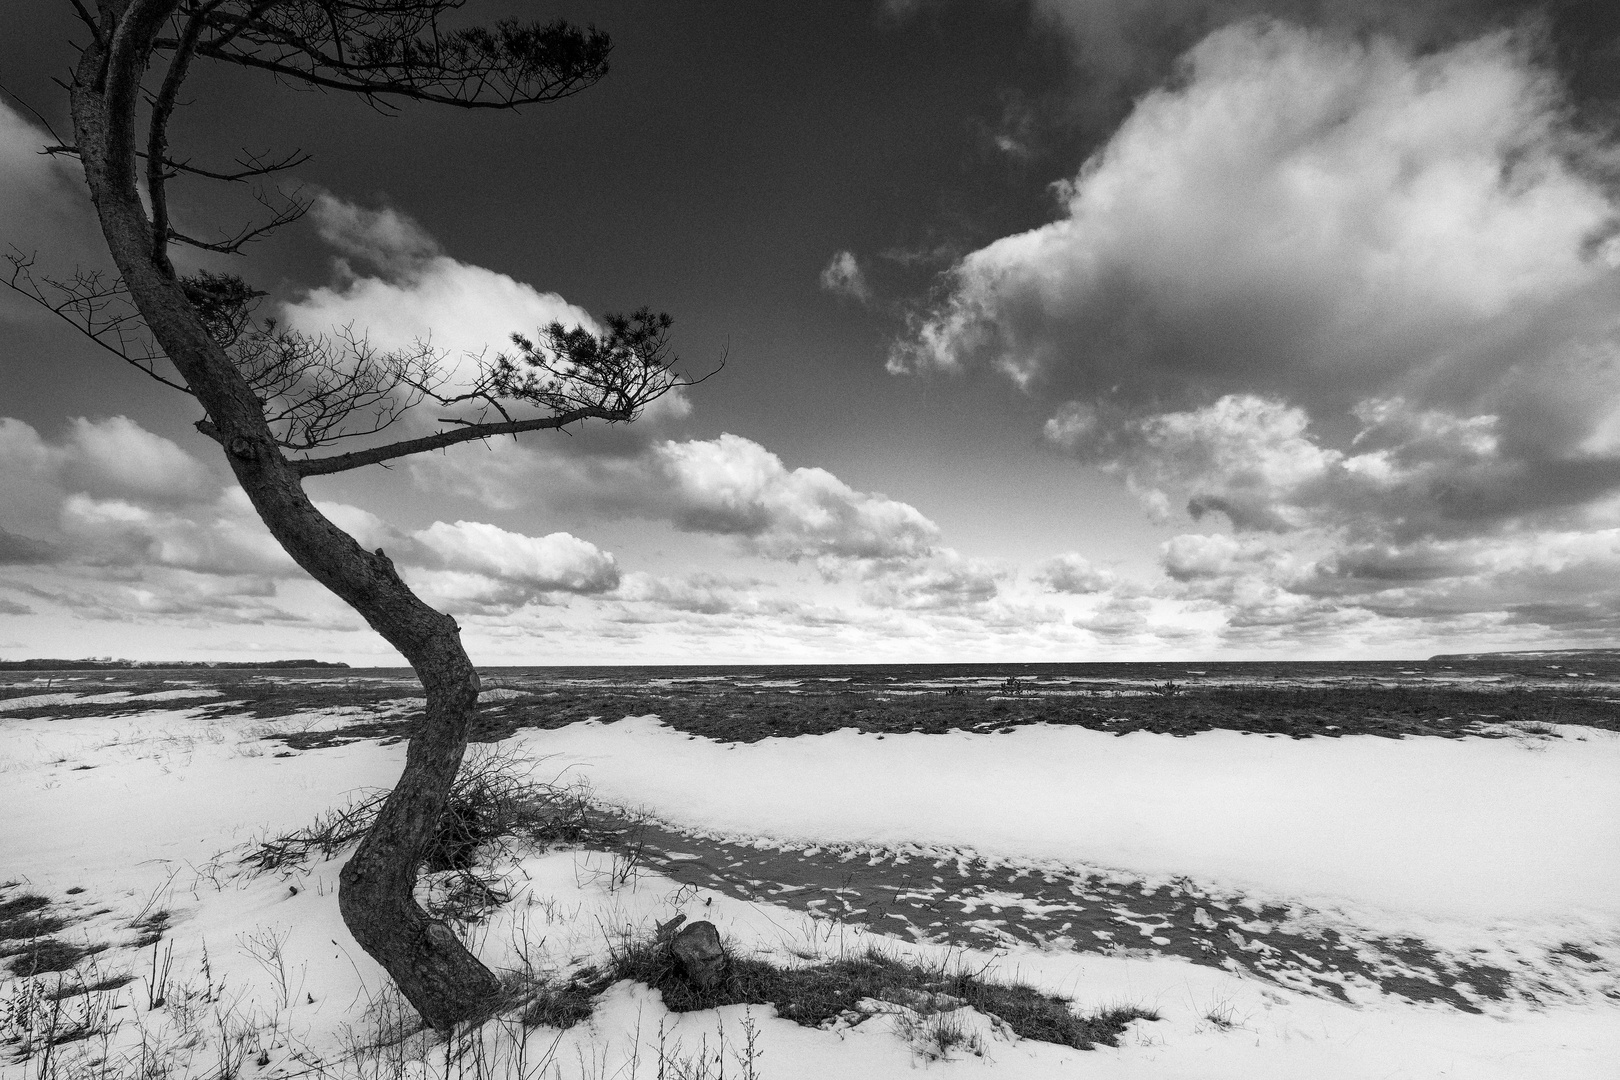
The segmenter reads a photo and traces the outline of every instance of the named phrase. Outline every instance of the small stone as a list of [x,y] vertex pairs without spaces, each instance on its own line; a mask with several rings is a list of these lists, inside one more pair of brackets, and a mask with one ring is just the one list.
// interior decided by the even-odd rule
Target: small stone
[[719,984],[724,972],[725,956],[717,929],[709,921],[698,921],[686,926],[673,936],[670,946],[671,954],[678,962],[685,977],[700,989],[710,989]]

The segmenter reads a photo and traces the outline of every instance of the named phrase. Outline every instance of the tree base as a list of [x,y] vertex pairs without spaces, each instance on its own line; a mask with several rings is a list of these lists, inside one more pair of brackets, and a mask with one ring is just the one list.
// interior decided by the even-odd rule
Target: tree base
[[391,889],[384,895],[367,888],[363,874],[357,870],[359,855],[342,869],[338,904],[345,923],[361,947],[386,970],[401,992],[431,1028],[448,1033],[456,1024],[485,1015],[500,1001],[501,989],[496,976],[468,951],[444,923],[430,919],[413,898]]

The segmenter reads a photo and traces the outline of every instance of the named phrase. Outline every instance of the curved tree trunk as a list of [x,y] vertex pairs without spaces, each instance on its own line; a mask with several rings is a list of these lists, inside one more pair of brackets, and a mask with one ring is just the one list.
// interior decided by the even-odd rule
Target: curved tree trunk
[[72,91],[73,127],[86,178],[111,255],[150,330],[206,411],[236,477],[273,536],[300,567],[358,611],[374,629],[405,656],[421,680],[427,698],[426,717],[410,743],[403,775],[355,855],[342,871],[339,899],[343,919],[361,946],[385,968],[426,1022],[442,1031],[485,1008],[498,991],[497,979],[440,923],[431,921],[412,896],[420,854],[442,815],[449,789],[461,763],[480,685],[453,619],[428,607],[406,586],[381,550],[369,554],[314,507],[272,436],[260,403],[236,368],[198,319],[166,259],[154,249],[152,227],[136,184],[135,111],[153,39],[175,6],[175,0],[102,0],[104,39],[85,48]]

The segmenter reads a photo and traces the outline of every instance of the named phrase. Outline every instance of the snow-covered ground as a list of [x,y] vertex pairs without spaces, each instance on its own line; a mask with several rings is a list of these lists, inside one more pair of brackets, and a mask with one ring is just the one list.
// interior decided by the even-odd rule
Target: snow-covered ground
[[[0,897],[37,893],[73,922],[57,936],[113,946],[80,962],[85,974],[133,974],[122,988],[64,1000],[62,1010],[105,1008],[98,1034],[21,1061],[0,1042],[0,1076],[170,1076],[292,1076],[585,1078],[719,1075],[698,1059],[723,1047],[729,1077],[901,1077],[924,1067],[943,1076],[1180,1078],[1613,1077],[1620,1063],[1620,736],[1565,727],[1558,738],[1285,740],[1214,731],[1187,738],[1034,726],[999,735],[827,735],[724,746],[642,718],[521,733],[506,744],[541,760],[541,776],[586,777],[600,800],[643,807],[671,826],[760,843],[934,848],[1041,866],[1098,867],[1148,880],[1188,878],[1213,890],[1300,906],[1314,917],[1489,959],[1520,984],[1473,1012],[1376,991],[1347,1002],[1154,952],[1087,953],[1019,946],[986,953],[951,951],[950,961],[990,969],[1074,999],[1080,1009],[1133,1004],[1161,1017],[1134,1022],[1119,1047],[1082,1051],[1017,1038],[971,1010],[952,1019],[980,1037],[982,1054],[957,1049],[942,1061],[923,1053],[916,1016],[893,1010],[824,1031],[797,1026],[763,1005],[675,1015],[647,988],[621,983],[600,999],[592,1021],[563,1032],[497,1020],[451,1047],[421,1035],[370,1051],[400,1012],[381,972],[349,939],[336,912],[336,860],[290,875],[244,876],[221,854],[264,834],[289,831],[396,775],[404,747],[363,742],[293,753],[262,737],[274,729],[319,730],[334,720],[319,714],[274,721],[201,717],[177,704],[175,711],[114,718],[0,719]],[[508,872],[518,898],[474,931],[477,951],[497,969],[564,972],[601,957],[620,934],[646,931],[678,913],[713,920],[737,946],[791,965],[868,947],[940,963],[945,946],[873,934],[775,904],[684,886],[647,870],[623,875],[608,854],[562,850],[528,855]],[[29,988],[0,978],[0,1025],[17,1025]],[[1589,961],[1542,980],[1550,949],[1568,944]],[[132,949],[134,920],[164,930],[158,945]]]

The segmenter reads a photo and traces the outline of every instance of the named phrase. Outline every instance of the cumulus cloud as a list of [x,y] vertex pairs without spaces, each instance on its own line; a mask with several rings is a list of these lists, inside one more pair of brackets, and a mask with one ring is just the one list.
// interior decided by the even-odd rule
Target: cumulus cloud
[[988,365],[1051,410],[1045,436],[1082,462],[1122,480],[1158,520],[1222,518],[1239,534],[1178,538],[1164,550],[1163,569],[1180,597],[1224,604],[1232,625],[1337,627],[1374,614],[1486,619],[1523,612],[1522,582],[1556,572],[1514,562],[1561,532],[1607,529],[1620,479],[1620,323],[1611,300],[1620,281],[1620,206],[1602,178],[1617,149],[1574,125],[1558,77],[1538,65],[1525,38],[1504,32],[1426,52],[1381,35],[1351,35],[1260,20],[1219,28],[1183,57],[1176,82],[1142,96],[1117,133],[1060,187],[1062,216],[1048,226],[994,242],[957,263],[945,301],[921,313],[890,355],[895,372]]
[[[275,542],[240,487],[223,487],[212,472],[176,444],[121,416],[98,421],[74,419],[57,439],[47,439],[21,420],[0,420],[0,565],[54,584],[45,596],[96,618],[155,617],[192,619],[215,610],[223,621],[308,620],[283,606],[282,586],[305,583],[305,575]],[[619,571],[613,555],[565,532],[536,538],[477,521],[436,522],[418,531],[400,530],[363,508],[323,500],[317,507],[367,548],[385,548],[430,601],[459,612],[500,614],[559,595],[608,593],[619,584]],[[84,582],[117,582],[101,590]]]
[[1380,33],[1400,38],[1420,48],[1431,48],[1475,32],[1534,4],[1515,1],[1482,4],[1475,0],[1034,0],[1035,16],[1061,29],[1072,48],[1077,65],[1104,91],[1131,98],[1156,82],[1176,55],[1212,30],[1244,18],[1269,15],[1360,35]]
[[822,271],[819,280],[823,289],[834,294],[852,299],[864,304],[870,302],[873,294],[862,269],[853,253],[842,249],[834,255]]
[[23,555],[7,560],[16,565],[98,567],[102,573],[125,574],[148,568],[234,578],[244,591],[261,591],[263,580],[296,572],[295,566],[264,529],[240,488],[225,488],[211,470],[179,446],[121,415],[100,420],[72,419],[57,440],[46,439],[30,425],[8,417],[0,420],[0,526],[10,538],[5,546]]
[[0,558],[6,569],[6,583],[47,604],[96,620],[159,619],[184,623],[312,622],[277,604],[277,580],[302,575],[271,538],[238,488],[225,489],[210,470],[174,443],[120,416],[99,420],[75,419],[54,440],[43,436],[29,424],[10,418],[0,419]]
[[150,432],[123,415],[98,420],[72,419],[58,441],[46,440],[33,426],[11,417],[0,418],[0,458],[7,465],[0,472],[0,514],[23,525],[50,520],[66,491],[107,499],[175,503],[210,500],[218,495],[222,486],[211,470],[170,440]]
[[367,209],[323,193],[310,210],[320,236],[344,255],[335,264],[336,283],[316,288],[284,306],[283,313],[289,325],[313,335],[331,334],[335,328],[351,327],[379,349],[407,349],[422,341],[445,353],[446,372],[454,385],[470,381],[476,369],[475,357],[508,349],[513,332],[530,335],[554,321],[597,331],[598,323],[586,312],[552,292],[545,292],[496,271],[463,262],[443,253],[435,239],[410,217],[391,208]]
[[1364,44],[1272,23],[1247,23],[1214,33],[1187,56],[1184,86],[1150,93],[1105,147],[1065,187],[1063,219],[995,243],[961,260],[949,302],[926,315],[892,358],[898,368],[986,361],[1043,394],[1093,395],[1114,389],[1131,403],[1166,394],[1186,398],[1217,383],[1347,404],[1398,377],[1451,397],[1476,395],[1512,361],[1499,353],[1505,336],[1563,345],[1570,328],[1539,325],[1537,317],[1584,315],[1587,332],[1609,329],[1597,299],[1614,285],[1615,267],[1593,252],[1611,228],[1616,210],[1602,187],[1569,162],[1580,141],[1565,127],[1556,78],[1533,65],[1516,39],[1502,34],[1432,56],[1411,56],[1387,40]]
[[1079,553],[1069,552],[1057,556],[1044,563],[1036,572],[1033,579],[1048,590],[1055,593],[1084,594],[1105,592],[1119,585],[1118,576],[1108,570],[1096,566]]
[[1070,403],[1045,425],[1048,438],[1085,461],[1125,479],[1151,509],[1168,511],[1173,490],[1194,519],[1220,512],[1238,529],[1282,532],[1310,528],[1336,528],[1358,541],[1376,537],[1402,542],[1523,527],[1538,516],[1566,516],[1620,483],[1620,461],[1606,454],[1538,460],[1505,444],[1498,415],[1461,416],[1442,410],[1416,408],[1402,399],[1368,399],[1351,410],[1356,432],[1345,451],[1324,445],[1303,408],[1251,395],[1228,395],[1203,408],[1122,419],[1088,403]]
[[1222,534],[1182,534],[1165,543],[1162,549],[1163,565],[1169,576],[1179,582],[1226,577],[1264,561],[1270,552],[1263,543]]
[[580,593],[602,593],[619,585],[619,571],[612,555],[563,531],[539,538],[508,531],[488,523],[461,521],[450,524],[440,521],[411,535],[427,554],[422,563],[446,570],[469,572],[517,585],[538,593],[558,591]]
[[1238,527],[1282,529],[1303,523],[1297,501],[1303,489],[1321,484],[1328,470],[1343,461],[1343,455],[1319,447],[1306,433],[1309,417],[1299,408],[1250,395],[1228,395],[1209,406],[1195,410],[1122,418],[1090,402],[1071,402],[1046,424],[1047,437],[1082,460],[1123,477],[1154,511],[1169,506],[1161,485],[1178,485],[1191,491],[1187,505],[1196,517],[1214,509],[1225,513]]
[[878,607],[912,611],[938,611],[968,609],[995,599],[999,592],[998,579],[1004,576],[1003,570],[983,560],[964,557],[949,549],[943,549],[933,558],[899,566],[876,566],[867,568],[861,591],[863,601]]
[[519,473],[547,473],[547,485],[534,494],[569,510],[667,521],[680,531],[728,538],[749,554],[786,561],[906,560],[930,555],[939,539],[939,527],[913,506],[880,493],[858,491],[827,470],[813,467],[789,468],[779,456],[753,440],[725,432],[708,440],[663,440],[630,457],[557,459],[532,454],[525,470],[514,470],[509,486],[517,486]]
[[170,440],[149,432],[125,416],[114,416],[95,423],[80,417],[71,421],[65,446],[60,449],[64,480],[78,490],[94,495],[127,496],[171,502],[191,501],[204,492],[217,492],[221,484],[210,470]]
[[378,270],[408,273],[443,254],[440,245],[420,224],[403,212],[391,207],[371,209],[350,203],[324,192],[317,196],[309,212],[321,239],[348,257],[362,260]]
[[[340,253],[333,265],[334,283],[314,288],[281,306],[285,323],[315,338],[349,332],[377,350],[410,350],[426,345],[438,354],[439,393],[449,395],[471,389],[483,365],[511,347],[514,332],[533,338],[552,322],[600,333],[601,325],[588,313],[560,296],[487,268],[463,262],[444,253],[439,243],[421,224],[395,208],[364,208],[323,192],[309,212],[322,239]],[[649,405],[624,441],[643,445],[647,429],[688,415],[691,404],[679,386]],[[436,411],[420,408],[405,414],[404,427],[420,429],[438,425]]]
[[887,559],[914,557],[928,552],[938,539],[938,527],[915,508],[881,494],[856,491],[825,469],[804,467],[789,470],[777,455],[753,441],[724,433],[715,440],[667,441],[654,449],[650,460],[672,522],[682,530],[738,537],[749,549],[769,557],[792,560],[808,558]]

